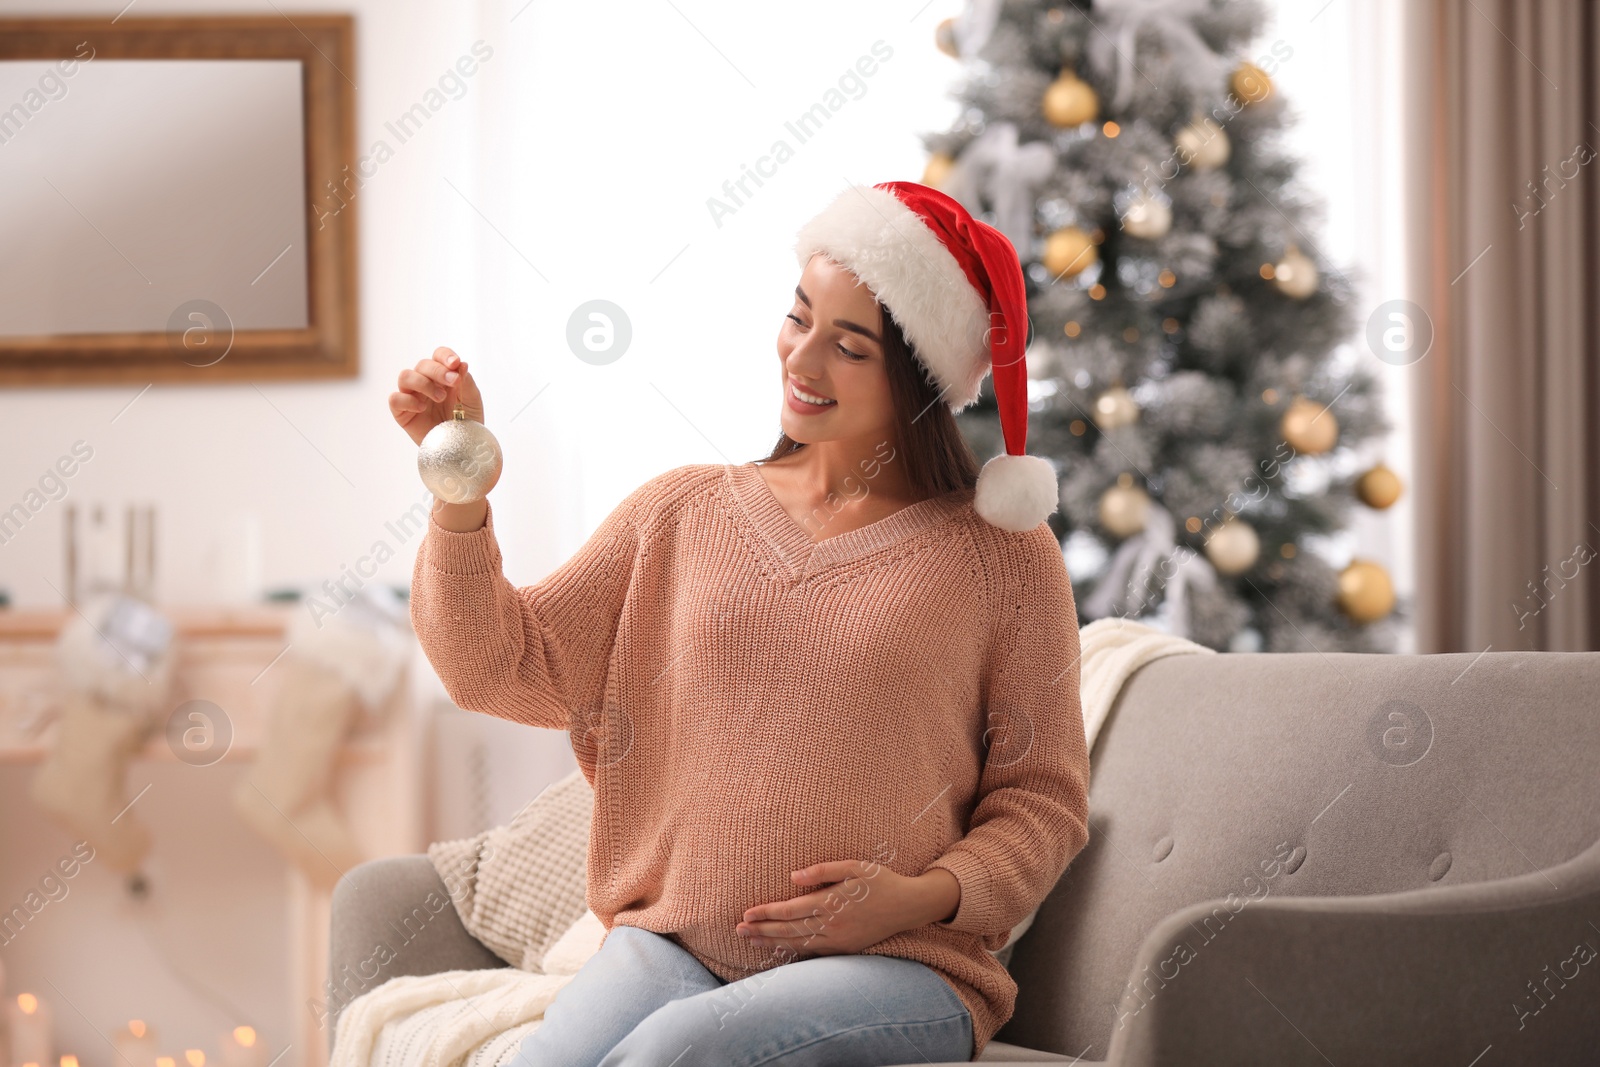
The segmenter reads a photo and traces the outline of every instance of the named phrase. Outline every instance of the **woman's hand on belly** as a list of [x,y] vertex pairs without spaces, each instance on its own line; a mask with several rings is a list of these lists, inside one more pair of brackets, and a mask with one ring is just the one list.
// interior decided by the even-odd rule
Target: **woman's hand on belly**
[[755,945],[771,948],[787,958],[856,953],[897,933],[951,917],[960,903],[960,885],[948,870],[936,867],[919,876],[901,875],[874,859],[824,862],[790,873],[797,886],[821,885],[825,888],[783,901],[748,908],[735,931]]

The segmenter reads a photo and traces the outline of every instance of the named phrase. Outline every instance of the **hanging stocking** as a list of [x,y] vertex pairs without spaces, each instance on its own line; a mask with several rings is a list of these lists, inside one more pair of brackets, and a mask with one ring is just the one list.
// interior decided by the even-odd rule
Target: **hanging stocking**
[[267,732],[254,764],[234,793],[234,805],[246,822],[319,886],[329,887],[362,858],[351,834],[327,796],[338,747],[359,708],[355,689],[336,673],[290,651],[274,669],[281,673],[270,709]]
[[134,799],[125,786],[128,764],[158,727],[172,688],[172,625],[150,605],[123,594],[103,594],[85,599],[62,630],[56,646],[62,692],[55,745],[30,784],[30,798],[76,837],[88,841],[108,867],[127,875],[137,871],[150,846],[150,835],[129,805]]
[[364,859],[352,833],[332,802],[331,787],[339,746],[363,707],[380,714],[400,677],[412,647],[408,613],[393,591],[368,585],[352,599],[322,617],[312,613],[320,602],[310,601],[308,610],[297,614],[288,631],[289,649],[274,670],[280,671],[264,739],[253,767],[234,793],[234,804],[242,818],[318,886],[329,889],[347,869]]

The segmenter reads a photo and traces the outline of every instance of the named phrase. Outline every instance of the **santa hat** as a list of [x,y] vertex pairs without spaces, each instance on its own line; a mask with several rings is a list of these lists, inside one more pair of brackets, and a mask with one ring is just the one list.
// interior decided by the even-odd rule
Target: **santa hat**
[[802,268],[819,251],[866,283],[898,325],[955,413],[979,399],[982,380],[991,370],[1006,451],[984,463],[976,488],[974,510],[991,524],[1016,533],[1031,530],[1056,510],[1059,498],[1055,469],[1045,458],[1026,454],[1027,386],[1025,355],[1030,330],[1022,271],[1016,249],[1000,231],[976,219],[952,197],[917,182],[892,181],[846,189],[799,230],[795,250]]

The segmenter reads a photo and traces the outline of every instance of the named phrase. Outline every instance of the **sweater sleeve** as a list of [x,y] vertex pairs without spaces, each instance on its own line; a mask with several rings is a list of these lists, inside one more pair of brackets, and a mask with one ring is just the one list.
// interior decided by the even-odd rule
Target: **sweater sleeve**
[[639,541],[638,519],[646,486],[634,492],[603,521],[577,553],[536,584],[516,588],[504,577],[491,506],[480,530],[453,532],[439,525],[430,512],[428,528],[414,565],[410,612],[419,643],[452,700],[459,706],[528,725],[569,730],[576,714],[591,716],[602,704],[608,664]]
[[991,611],[995,612],[993,642],[984,687],[984,761],[967,834],[928,866],[948,869],[960,882],[961,894],[956,914],[937,926],[979,934],[990,951],[1005,947],[1011,928],[1036,909],[1088,839],[1089,760],[1080,697],[1078,622],[1071,586],[1058,542],[1047,524],[997,543],[990,560]]

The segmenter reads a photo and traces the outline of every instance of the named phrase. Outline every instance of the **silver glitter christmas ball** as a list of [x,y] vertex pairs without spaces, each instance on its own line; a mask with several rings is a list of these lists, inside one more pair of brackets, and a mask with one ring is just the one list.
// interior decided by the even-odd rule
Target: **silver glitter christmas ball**
[[502,471],[502,453],[496,437],[481,423],[467,418],[464,408],[458,405],[452,419],[441,422],[426,434],[419,446],[418,469],[423,483],[438,499],[451,503],[469,503],[484,498],[497,482]]

